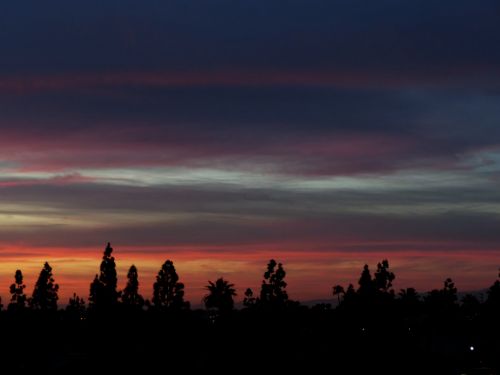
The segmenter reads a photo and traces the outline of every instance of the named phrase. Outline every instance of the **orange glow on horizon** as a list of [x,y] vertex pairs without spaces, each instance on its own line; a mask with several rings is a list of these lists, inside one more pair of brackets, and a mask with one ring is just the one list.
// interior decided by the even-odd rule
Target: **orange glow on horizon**
[[[154,248],[144,252],[138,248],[114,246],[114,254],[117,265],[119,290],[125,286],[127,270],[134,263],[139,269],[140,292],[147,298],[151,298],[152,286],[156,274],[166,259],[173,260],[181,281],[186,284],[186,298],[195,307],[200,307],[206,282],[222,276],[236,285],[238,296],[237,301],[241,300],[246,287],[251,287],[257,294],[268,260],[273,258],[284,265],[290,298],[303,301],[319,299],[323,300],[332,299],[331,287],[337,283],[346,286],[350,283],[356,286],[363,265],[367,263],[373,272],[378,262],[385,258],[389,259],[391,268],[396,274],[394,289],[412,286],[422,293],[434,288],[440,288],[444,279],[451,276],[461,292],[488,288],[496,278],[500,255],[486,251],[472,251],[454,252],[452,257],[445,251],[437,252],[407,251],[395,253],[365,252],[321,252],[317,251],[303,252],[292,251],[242,248],[237,251],[222,248],[210,250],[193,247]],[[8,288],[11,283],[16,269],[22,269],[26,286],[26,292],[29,296],[43,264],[46,260],[51,264],[56,282],[60,285],[60,306],[65,305],[74,292],[87,299],[91,281],[99,269],[102,251],[94,248],[61,249],[55,248],[39,248],[32,250],[19,247],[4,255],[0,264],[0,293],[4,305],[8,304]]]

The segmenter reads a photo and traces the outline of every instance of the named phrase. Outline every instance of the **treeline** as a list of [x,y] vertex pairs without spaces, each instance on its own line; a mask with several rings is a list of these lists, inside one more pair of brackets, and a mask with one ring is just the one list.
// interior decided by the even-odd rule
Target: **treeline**
[[58,287],[49,264],[45,263],[32,293],[28,297],[21,270],[16,271],[14,283],[10,287],[10,301],[0,315],[0,351],[6,359],[7,370],[19,373],[53,373],[92,372],[153,373],[167,369],[185,372],[231,373],[246,372],[266,373],[280,371],[295,373],[297,369],[304,369],[306,373],[328,372],[335,374],[381,373],[386,374],[497,374],[500,367],[500,279],[494,280],[483,299],[471,294],[460,297],[452,279],[445,279],[442,287],[420,295],[413,287],[395,291],[392,284],[396,277],[387,260],[381,261],[372,272],[366,264],[356,284],[332,286],[332,295],[337,301],[335,308],[329,304],[318,304],[309,308],[289,298],[287,291],[286,272],[282,264],[271,259],[264,270],[260,290],[245,289],[242,309],[235,309],[236,290],[231,282],[222,278],[208,282],[204,299],[205,309],[192,309],[184,297],[184,286],[171,259],[164,262],[156,277],[150,299],[140,295],[138,270],[133,264],[129,270],[125,287],[119,291],[113,250],[109,243],[105,249],[99,271],[91,283],[88,301],[74,294],[65,309],[58,309]]
[[[467,294],[459,302],[457,289],[451,279],[445,279],[442,289],[435,289],[421,296],[414,288],[406,288],[397,292],[393,289],[392,284],[396,276],[390,269],[388,259],[379,262],[373,276],[367,264],[363,268],[356,288],[352,283],[347,286],[338,285],[332,286],[332,294],[337,300],[336,310],[347,310],[353,313],[374,307],[398,309],[410,315],[421,314],[431,315],[456,313],[460,310],[471,318],[475,317],[479,314],[497,314],[500,310],[500,278],[489,287],[484,301],[472,294]],[[99,271],[90,285],[90,291],[87,304],[84,298],[75,294],[70,298],[65,310],[72,315],[85,319],[90,314],[98,314],[113,311],[181,311],[190,309],[190,303],[184,299],[184,286],[177,273],[173,261],[166,260],[157,274],[151,299],[144,298],[139,292],[139,282],[138,271],[135,265],[131,266],[128,272],[126,285],[122,290],[118,290],[118,284],[115,259],[112,255],[113,249],[109,242],[104,251]],[[46,262],[43,267],[30,297],[26,295],[26,286],[23,282],[22,270],[15,271],[14,282],[9,289],[11,296],[6,310],[11,313],[21,313],[26,310],[46,312],[58,311],[58,295],[59,285],[55,282],[51,266]],[[243,305],[245,309],[276,310],[304,307],[297,301],[289,300],[287,290],[286,273],[282,265],[271,258],[264,273],[260,291],[257,295],[249,287],[244,294]],[[219,314],[226,314],[234,309],[235,287],[229,281],[220,278],[206,286],[207,293],[203,299],[206,308]],[[319,304],[311,308],[315,310],[332,310],[331,304]],[[0,310],[4,307],[0,302]]]
[[[138,271],[135,265],[131,266],[127,274],[127,282],[123,290],[118,290],[118,283],[115,259],[112,255],[113,249],[109,242],[104,251],[99,271],[90,285],[90,290],[87,307],[85,299],[75,294],[69,300],[66,311],[85,319],[87,313],[94,314],[123,311],[145,311],[149,310],[164,311],[181,311],[190,309],[190,303],[184,299],[184,285],[180,280],[172,260],[166,260],[157,274],[153,287],[152,299],[146,299],[139,292],[139,282]],[[59,286],[55,281],[52,271],[52,267],[46,261],[37,280],[31,297],[27,297],[22,271],[16,270],[13,283],[9,288],[11,296],[6,310],[10,313],[16,313],[20,314],[26,311],[54,312],[58,310],[58,294]],[[287,285],[284,279],[286,274],[282,266],[271,259],[267,267],[259,297],[254,297],[252,289],[247,289],[245,293],[244,305],[249,308],[258,306],[275,307],[283,307],[290,303],[286,290]],[[221,313],[225,313],[234,309],[234,298],[236,294],[234,285],[220,277],[214,282],[210,281],[206,287],[207,293],[203,300],[207,309],[215,310]],[[0,310],[4,307],[0,302]]]

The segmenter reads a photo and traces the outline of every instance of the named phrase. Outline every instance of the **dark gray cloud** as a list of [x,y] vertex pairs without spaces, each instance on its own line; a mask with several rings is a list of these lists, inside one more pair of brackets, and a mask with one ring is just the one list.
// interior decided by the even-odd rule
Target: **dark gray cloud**
[[[60,156],[71,166],[78,166],[77,160],[96,159],[111,165],[118,159],[145,165],[157,163],[176,164],[195,159],[207,162],[230,155],[244,157],[254,156],[288,158],[303,158],[302,162],[292,161],[284,170],[325,174],[371,172],[418,165],[452,166],[462,154],[486,147],[496,147],[500,141],[498,96],[478,92],[441,90],[398,90],[394,91],[314,88],[199,88],[124,90],[110,95],[89,93],[58,93],[21,96],[2,96],[0,126],[4,132],[3,145],[30,151],[72,149],[76,154]],[[336,151],[342,142],[353,149],[348,158]],[[366,146],[357,145],[353,137],[372,140]],[[103,153],[122,151],[118,157],[103,158]],[[378,147],[382,153],[373,158],[373,150]]]
[[[98,184],[90,184],[23,186],[2,188],[2,203],[4,208],[0,213],[3,222],[2,241],[13,241],[21,235],[24,242],[37,246],[63,246],[70,242],[76,247],[90,246],[106,238],[116,239],[131,246],[175,246],[186,245],[211,247],[234,245],[248,246],[305,247],[309,249],[357,251],[379,249],[386,244],[385,252],[395,251],[401,248],[434,251],[438,246],[443,250],[493,250],[500,240],[497,228],[500,218],[500,195],[491,185],[445,186],[416,186],[412,189],[404,188],[397,189],[393,183],[388,189],[373,189],[296,190],[284,188],[246,188],[242,186],[215,185],[201,186],[158,186],[140,187]],[[12,224],[4,217],[12,217]]]

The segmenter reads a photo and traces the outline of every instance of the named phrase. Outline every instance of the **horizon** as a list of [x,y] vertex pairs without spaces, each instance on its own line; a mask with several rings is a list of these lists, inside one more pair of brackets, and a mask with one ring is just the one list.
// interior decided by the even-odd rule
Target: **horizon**
[[[373,275],[378,263],[387,258],[381,254],[375,253],[366,258],[370,262],[363,262],[358,259],[356,254],[334,253],[314,254],[314,261],[303,260],[304,254],[300,252],[288,256],[288,262],[278,257],[265,258],[267,252],[244,254],[228,260],[220,259],[221,253],[211,258],[204,257],[203,252],[190,253],[184,250],[182,253],[164,252],[175,255],[159,260],[157,252],[148,256],[138,250],[125,249],[121,254],[112,243],[118,277],[118,290],[122,290],[126,283],[126,275],[129,268],[133,263],[138,269],[139,281],[139,292],[147,299],[151,298],[155,278],[164,261],[168,259],[173,261],[179,275],[181,282],[185,284],[186,298],[195,309],[202,306],[202,299],[207,293],[205,287],[209,282],[221,277],[235,284],[236,294],[235,303],[241,303],[246,289],[250,288],[258,295],[267,262],[272,258],[281,263],[287,273],[286,278],[290,298],[304,303],[336,299],[332,296],[332,286],[339,284],[346,288],[350,283],[357,287],[363,266],[367,263]],[[465,251],[454,259],[459,265],[455,271],[450,270],[447,274],[440,274],[439,262],[446,262],[447,254],[433,254],[433,260],[439,264],[433,270],[425,266],[428,256],[419,258],[413,254],[395,263],[388,258],[391,270],[396,276],[392,286],[396,293],[401,289],[412,287],[422,296],[434,289],[441,289],[446,278],[452,278],[461,294],[484,292],[496,279],[498,268],[490,264],[491,274],[481,274],[482,270],[488,266],[472,268],[469,263],[476,258]],[[47,261],[53,269],[55,282],[59,285],[59,307],[66,306],[68,300],[74,293],[88,301],[89,288],[94,276],[99,273],[99,267],[102,251],[94,259],[76,255],[72,260],[52,258],[44,260],[32,259],[23,264],[28,267],[14,269],[9,276],[2,274],[0,278],[0,285],[4,285],[0,294],[4,305],[9,302],[8,287],[13,282],[15,269],[22,269],[27,297],[31,296],[34,285],[44,262]],[[14,260],[3,263],[3,267],[17,264]],[[416,281],[424,274],[428,277],[424,283]],[[77,274],[73,271],[75,262],[79,265]],[[246,273],[245,277],[240,276],[242,272]],[[463,271],[469,267],[468,273]],[[82,253],[88,254],[88,249]]]
[[29,1],[6,4],[0,15],[2,55],[0,66],[0,293],[5,305],[16,268],[23,270],[29,295],[45,260],[52,264],[63,304],[75,292],[86,299],[106,242],[112,242],[119,271],[119,289],[124,287],[126,269],[133,263],[138,267],[141,292],[149,299],[154,277],[166,259],[172,259],[186,288],[186,298],[195,304],[202,299],[206,282],[222,276],[236,285],[239,301],[247,287],[258,289],[269,258],[284,264],[292,300],[325,299],[335,284],[356,284],[365,262],[373,270],[382,259],[388,259],[396,275],[395,288],[415,287],[421,294],[438,287],[450,276],[461,291],[487,288],[495,280],[500,264],[500,70],[500,9],[498,1],[374,1],[307,0],[251,2],[239,0],[105,1]]

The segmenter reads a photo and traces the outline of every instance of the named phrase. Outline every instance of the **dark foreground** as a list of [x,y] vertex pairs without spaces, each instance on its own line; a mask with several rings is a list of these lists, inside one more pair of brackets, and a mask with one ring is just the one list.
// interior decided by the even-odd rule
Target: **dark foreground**
[[390,312],[378,311],[350,311],[340,308],[333,310],[324,305],[311,308],[296,306],[278,311],[252,310],[248,309],[220,315],[202,310],[170,312],[161,311],[136,311],[81,317],[60,311],[50,314],[27,312],[25,316],[4,313],[0,316],[2,373],[28,373],[32,374],[115,373],[159,374],[184,373],[285,373],[372,374],[497,374],[500,366],[500,330],[497,316],[469,316],[462,314],[453,316],[403,315],[399,318]]

